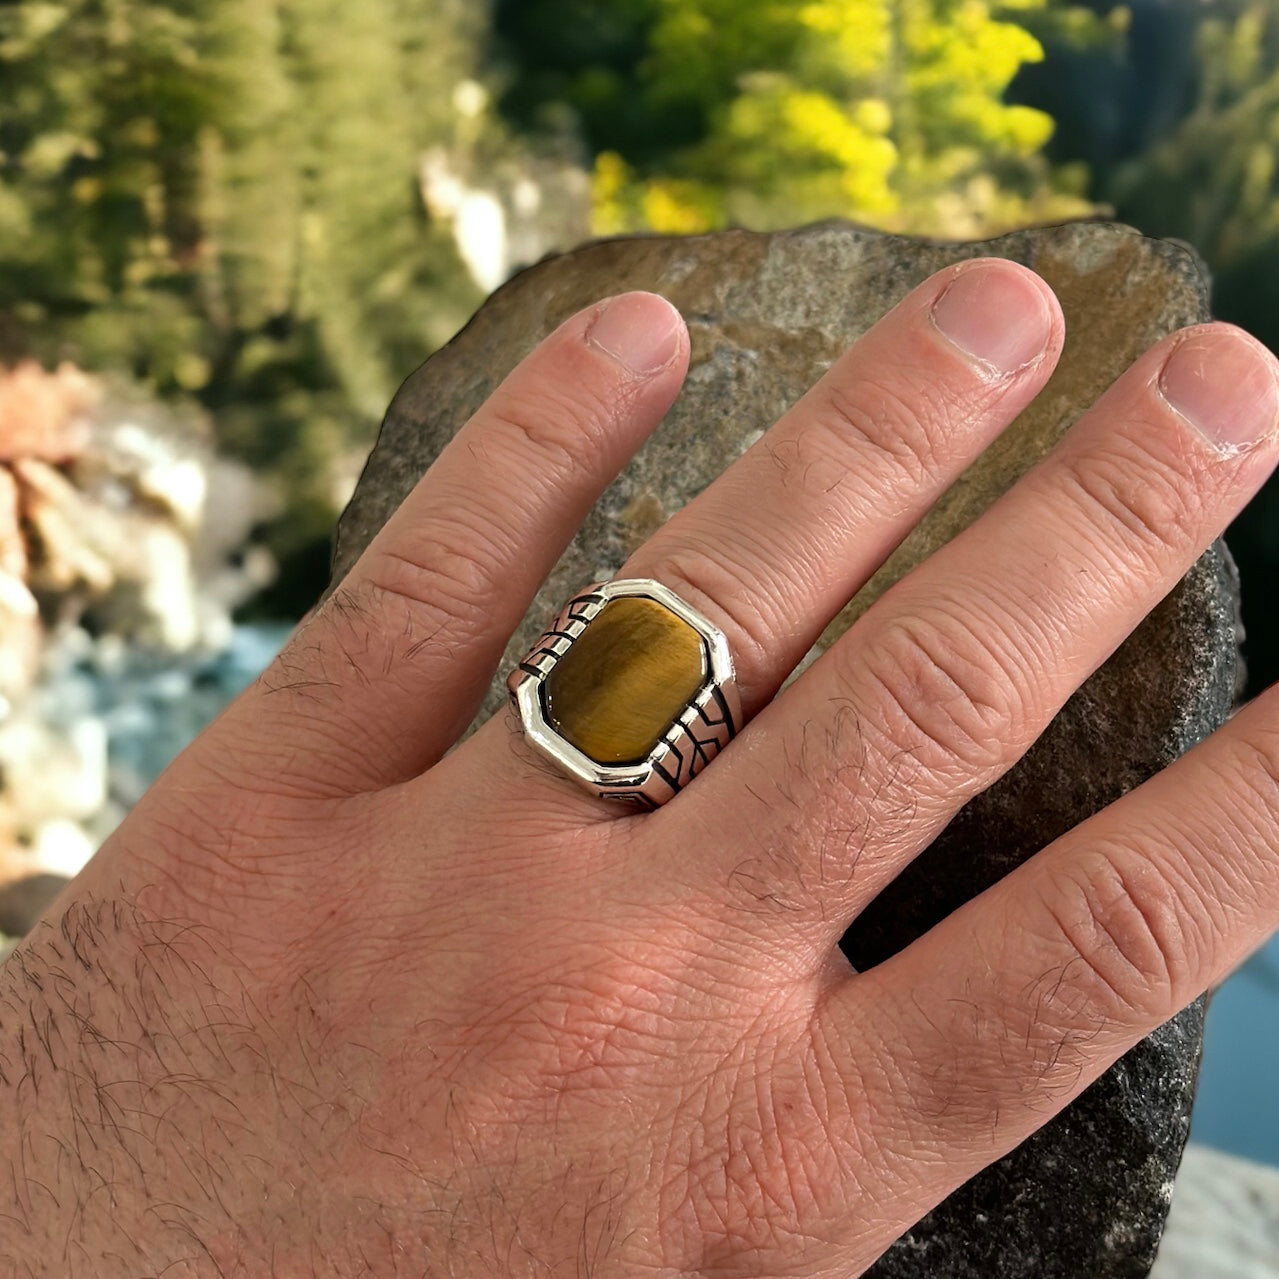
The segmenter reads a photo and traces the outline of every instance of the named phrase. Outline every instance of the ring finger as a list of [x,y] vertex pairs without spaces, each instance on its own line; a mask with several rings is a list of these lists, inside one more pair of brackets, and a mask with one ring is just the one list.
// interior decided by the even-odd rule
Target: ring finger
[[[870,329],[767,433],[700,496],[667,522],[623,567],[618,576],[652,578],[672,589],[726,633],[747,718],[764,705],[838,612],[966,466],[1033,398],[1053,371],[1064,329],[1058,302],[1036,274],[1010,261],[985,258],[946,269],[924,282]],[[510,738],[497,721],[480,736],[493,744]],[[523,752],[516,772],[528,776]]]

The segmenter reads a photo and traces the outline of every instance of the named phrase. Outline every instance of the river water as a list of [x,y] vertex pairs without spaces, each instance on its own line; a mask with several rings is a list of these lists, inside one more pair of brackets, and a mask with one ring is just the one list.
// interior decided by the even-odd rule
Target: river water
[[1192,1121],[1192,1140],[1259,1161],[1279,1165],[1279,936],[1275,937],[1218,988],[1210,1003],[1198,1097]]

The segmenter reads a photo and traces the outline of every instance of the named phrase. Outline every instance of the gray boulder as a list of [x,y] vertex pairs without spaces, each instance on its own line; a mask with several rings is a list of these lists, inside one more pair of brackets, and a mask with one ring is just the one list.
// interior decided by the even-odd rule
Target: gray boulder
[[[822,639],[826,646],[890,583],[968,523],[1052,445],[1079,414],[1145,349],[1170,331],[1207,318],[1207,281],[1190,251],[1113,224],[1085,223],[1023,231],[984,244],[945,244],[911,240],[834,223],[770,235],[736,231],[685,239],[639,238],[597,243],[536,265],[497,291],[458,337],[409,378],[396,397],[337,536],[334,571],[341,576],[458,427],[534,344],[574,311],[610,293],[637,288],[656,290],[680,306],[692,333],[692,367],[686,388],[668,418],[597,505],[544,588],[506,654],[515,661],[562,601],[587,582],[610,574],[666,518],[701,490],[821,374],[836,356],[914,285],[948,262],[989,253],[1026,263],[1047,279],[1063,302],[1069,333],[1061,365],[1037,401],[958,482]],[[1235,577],[1223,546],[1214,546],[1134,635],[1075,696],[1017,769],[964,809],[947,830],[849,930],[844,948],[860,970],[893,953],[1071,826],[1140,783],[1220,724],[1232,706],[1238,675]],[[1155,1255],[1187,1131],[1201,1044],[1203,1009],[1200,1001],[1137,1046],[1063,1113],[1011,1154],[970,1181],[903,1237],[869,1273],[877,1279],[1085,1279],[1147,1276]],[[496,676],[484,714],[501,705],[503,671]]]

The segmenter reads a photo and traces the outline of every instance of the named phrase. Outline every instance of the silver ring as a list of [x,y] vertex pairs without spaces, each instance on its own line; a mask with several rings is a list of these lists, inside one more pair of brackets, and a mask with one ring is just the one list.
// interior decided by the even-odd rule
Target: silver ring
[[729,645],[723,633],[667,587],[652,579],[619,579],[596,584],[569,600],[548,629],[508,677],[508,690],[527,739],[558,767],[597,796],[653,809],[668,801],[715,757],[741,728],[741,707]]

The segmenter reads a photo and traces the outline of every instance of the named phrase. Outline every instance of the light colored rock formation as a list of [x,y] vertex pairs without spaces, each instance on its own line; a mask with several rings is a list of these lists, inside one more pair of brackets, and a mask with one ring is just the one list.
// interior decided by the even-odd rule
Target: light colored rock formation
[[[26,365],[0,372],[0,917],[21,924],[23,910],[6,911],[5,886],[39,875],[73,876],[143,785],[113,758],[110,743],[122,730],[141,736],[117,705],[112,692],[127,684],[138,695],[135,718],[148,680],[180,685],[179,698],[192,696],[190,669],[226,650],[232,639],[230,610],[270,576],[271,566],[260,551],[241,556],[252,522],[269,512],[262,487],[248,471],[215,456],[206,424],[136,398],[67,366],[51,373]],[[168,717],[184,729],[194,720],[174,705]],[[156,738],[180,747],[181,736],[159,732]]]
[[65,462],[79,455],[87,444],[89,416],[102,394],[101,384],[71,365],[65,364],[50,374],[37,364],[29,362],[0,373],[0,461],[10,461],[16,458],[34,458],[54,462]]
[[1203,1146],[1189,1145],[1174,1185],[1172,1208],[1151,1279],[1279,1279],[1279,1169],[1244,1160]]
[[579,163],[521,154],[493,155],[479,140],[485,135],[481,124],[488,105],[488,91],[476,81],[463,80],[454,88],[454,104],[462,127],[453,145],[433,147],[421,156],[418,176],[423,202],[430,216],[450,226],[458,255],[474,282],[486,293],[496,289],[518,268],[578,243],[590,233],[590,179]]

